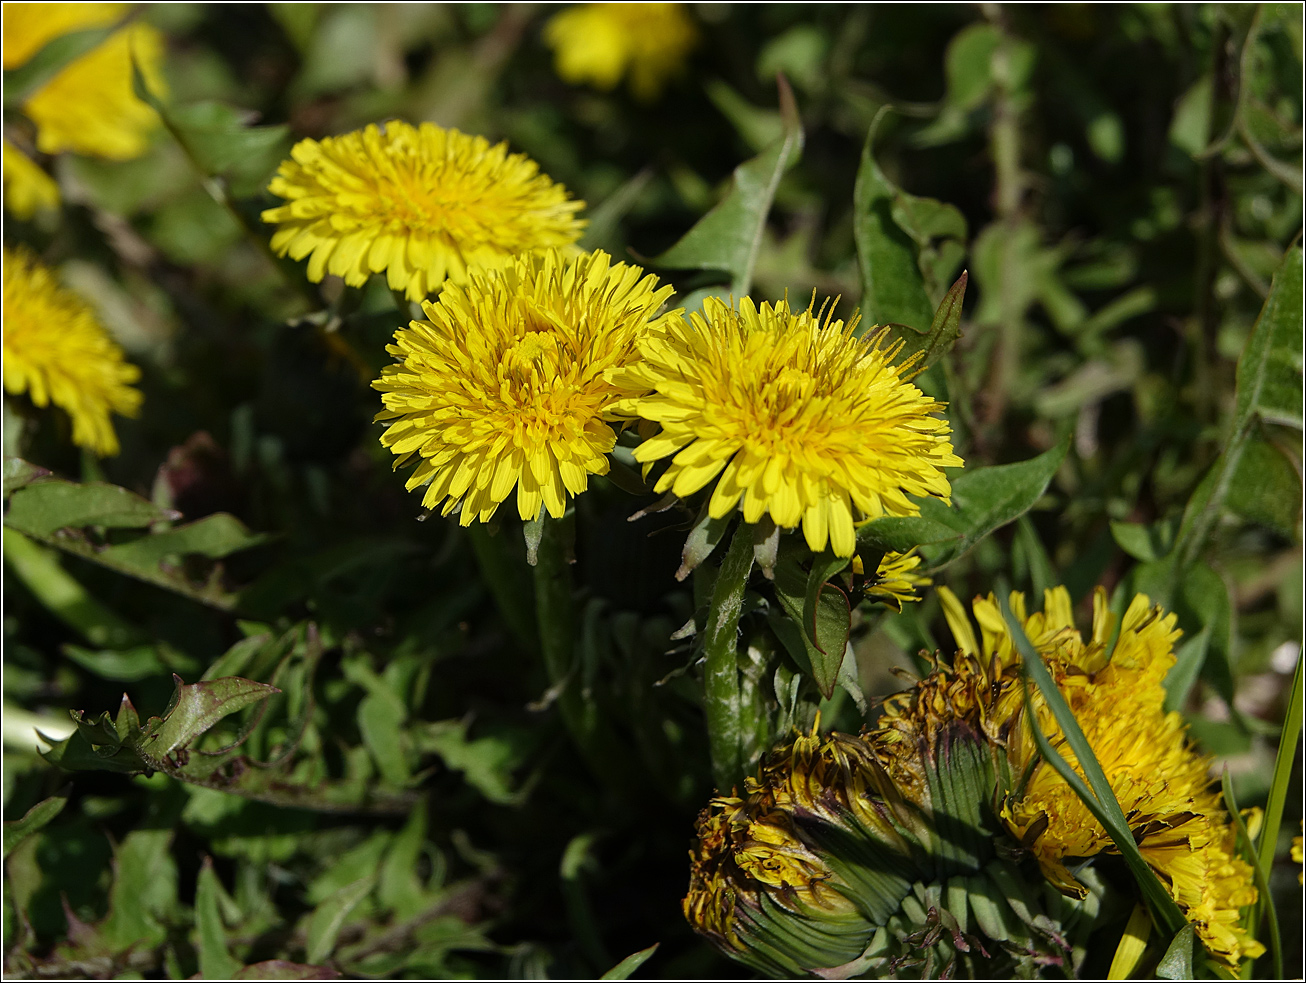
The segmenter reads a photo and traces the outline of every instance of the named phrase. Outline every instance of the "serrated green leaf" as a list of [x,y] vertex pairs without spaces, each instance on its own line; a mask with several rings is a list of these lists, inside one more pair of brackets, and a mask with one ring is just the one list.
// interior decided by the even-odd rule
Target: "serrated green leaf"
[[935,499],[923,499],[920,506],[922,517],[955,530],[959,535],[957,540],[921,547],[929,569],[936,570],[963,555],[982,538],[1024,514],[1041,498],[1068,452],[1069,440],[1068,436],[1051,449],[1032,459],[1014,464],[971,469],[952,482],[952,508]]
[[329,957],[335,949],[339,933],[353,909],[371,892],[377,881],[379,875],[374,872],[342,888],[319,905],[308,918],[307,927],[306,956],[309,963],[319,963]]
[[731,275],[731,292],[739,298],[749,293],[767,218],[781,177],[797,160],[803,146],[803,133],[792,91],[781,76],[778,81],[781,116],[784,126],[783,136],[765,152],[736,168],[727,195],[694,225],[677,243],[649,263],[667,269],[695,269],[724,271]]
[[655,943],[654,945],[628,956],[601,976],[600,980],[626,980],[639,968],[652,957],[661,943]]
[[491,802],[507,805],[520,804],[524,799],[523,791],[514,788],[513,773],[523,762],[527,748],[510,733],[493,734],[472,739],[467,734],[468,724],[460,719],[428,723],[416,736],[422,750],[438,754],[447,767],[462,773],[467,781]]
[[43,800],[30,808],[19,820],[3,822],[3,856],[7,856],[23,842],[53,820],[62,810],[67,803],[70,788],[66,787],[54,796]]
[[161,718],[155,718],[148,722],[140,745],[143,752],[156,759],[162,759],[176,750],[186,748],[225,717],[282,691],[276,687],[239,677],[229,677],[187,684],[174,674],[175,690],[170,710]]
[[859,554],[863,549],[902,553],[921,545],[942,543],[959,539],[962,534],[951,526],[917,516],[900,517],[886,516],[862,524],[857,530],[857,546]]
[[1235,409],[1235,430],[1242,429],[1255,413],[1267,420],[1302,428],[1303,314],[1303,252],[1299,245],[1288,250],[1274,279],[1271,289],[1237,365],[1237,397]]
[[881,110],[868,131],[854,189],[854,230],[862,288],[860,307],[863,319],[859,332],[864,333],[876,325],[905,325],[918,331],[932,321],[931,307],[917,259],[917,244],[892,218],[893,204],[900,192],[884,175],[874,157],[874,140],[885,111]]
[[402,729],[403,716],[396,714],[392,702],[370,692],[359,704],[357,715],[359,730],[364,742],[386,782],[394,786],[404,786],[412,775],[404,748],[404,737]]
[[819,658],[813,660],[813,677],[823,697],[828,699],[833,693],[845,655],[851,624],[851,614],[847,596],[841,589],[827,583],[821,588],[812,612],[812,621],[806,627],[811,633],[815,650],[819,653]]
[[39,539],[45,539],[61,529],[94,526],[109,528],[142,528],[157,522],[178,518],[177,513],[159,507],[124,488],[100,482],[81,484],[60,480],[48,480],[31,484],[13,493],[4,524]]

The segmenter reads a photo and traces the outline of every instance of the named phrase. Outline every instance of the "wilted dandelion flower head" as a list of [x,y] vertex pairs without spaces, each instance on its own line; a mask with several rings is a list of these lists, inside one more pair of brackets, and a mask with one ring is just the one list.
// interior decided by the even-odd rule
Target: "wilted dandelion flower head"
[[5,139],[2,144],[3,152],[4,207],[19,219],[30,219],[39,211],[57,209],[60,200],[59,189],[54,180],[37,164]]
[[[150,132],[159,124],[155,112],[136,97],[132,84],[132,59],[133,53],[149,86],[156,92],[164,90],[161,66],[165,48],[163,36],[148,24],[134,22],[114,32],[89,52],[71,61],[25,100],[21,110],[37,127],[36,147],[44,153],[71,152],[121,161],[140,156],[147,149]],[[127,12],[127,3],[21,3],[6,5],[4,17],[3,61],[6,71],[23,65],[49,42],[70,32],[112,25]]]
[[424,305],[427,318],[398,331],[389,350],[400,362],[386,368],[374,386],[382,392],[384,408],[376,420],[391,422],[381,441],[399,457],[396,467],[416,460],[416,468],[406,483],[409,490],[427,485],[422,504],[447,514],[461,506],[460,522],[487,521],[515,488],[521,518],[537,518],[543,505],[554,518],[563,516],[567,498],[584,492],[590,474],[605,474],[615,440],[612,406],[630,391],[608,380],[607,370],[639,359],[639,340],[675,316],[657,313],[672,291],[636,266],[613,264],[605,252],[583,255],[570,262],[556,250],[518,258],[503,269],[472,273],[466,285],[447,285],[436,302]]
[[[1043,612],[1026,614],[1023,594],[1011,594],[1011,608],[1048,667],[1098,759],[1131,826],[1139,850],[1191,922],[1210,953],[1230,966],[1265,951],[1241,926],[1240,909],[1257,900],[1250,867],[1236,855],[1235,834],[1209,776],[1210,759],[1197,753],[1187,741],[1181,715],[1164,711],[1163,679],[1174,664],[1175,615],[1166,615],[1143,594],[1135,597],[1124,615],[1113,651],[1107,652],[1115,621],[1100,588],[1095,597],[1092,633],[1086,641],[1075,627],[1068,591],[1060,587],[1045,593]],[[1117,851],[1110,838],[1069,785],[1041,759],[1024,719],[1023,698],[1012,684],[1020,663],[995,597],[976,599],[972,607],[982,632],[978,643],[960,603],[943,588],[944,610],[962,653],[989,669],[996,690],[1008,695],[993,714],[1005,743],[1010,775],[1029,777],[1011,788],[1000,807],[1005,825],[1038,860],[1047,878],[1065,892],[1084,891],[1066,863]],[[1030,694],[1041,730],[1076,769],[1080,768],[1052,713],[1035,690]]]
[[540,171],[537,164],[522,154],[509,154],[506,143],[492,145],[484,138],[425,123],[415,127],[399,120],[338,136],[297,142],[268,188],[287,203],[262,212],[263,221],[279,225],[270,242],[275,252],[298,260],[308,257],[308,279],[317,282],[329,273],[343,278],[351,286],[362,286],[371,273],[385,272],[390,287],[417,301],[436,291],[445,280],[464,282],[470,269],[504,266],[515,255],[575,244],[586,224],[575,215],[585,205]]
[[[700,818],[685,912],[694,927],[728,953],[767,973],[792,976],[808,970],[831,979],[913,967],[913,975],[964,971],[990,975],[1008,969],[1060,963],[1069,971],[1080,966],[1103,896],[1103,882],[1088,860],[1115,847],[1067,784],[1039,756],[1029,731],[1020,659],[993,595],[973,604],[979,635],[955,595],[939,590],[959,650],[951,663],[940,659],[912,688],[888,699],[876,730],[861,736],[800,737],[772,752],[743,795],[718,798]],[[1045,593],[1043,612],[1027,613],[1023,594],[1011,594],[1011,607],[1072,709],[1111,782],[1141,850],[1214,957],[1230,967],[1265,950],[1241,926],[1240,909],[1256,901],[1250,867],[1235,854],[1234,833],[1209,781],[1208,761],[1188,747],[1179,715],[1164,713],[1162,680],[1173,663],[1174,621],[1141,594],[1130,604],[1108,657],[1114,623],[1103,591],[1097,592],[1092,633],[1086,641],[1074,626],[1069,594],[1060,587]],[[1079,766],[1036,690],[1030,698],[1039,725],[1073,766]],[[1033,855],[1045,878],[1033,883],[1021,858]]]
[[717,479],[709,504],[711,517],[722,518],[739,506],[746,522],[756,522],[765,514],[783,529],[801,525],[809,547],[849,557],[855,550],[855,522],[885,515],[915,515],[920,509],[907,495],[948,497],[950,488],[941,468],[962,466],[949,441],[950,425],[934,415],[942,406],[901,378],[909,364],[891,365],[897,349],[880,347],[881,336],[859,340],[849,325],[809,309],[794,312],[786,301],[758,306],[745,297],[736,308],[709,296],[701,312],[643,343],[643,360],[620,375],[623,385],[646,394],[622,403],[622,411],[661,424],[661,431],[634,450],[641,463],[672,457],[655,490],[686,497]]
[[25,250],[13,251],[6,247],[3,252],[3,374],[5,390],[16,395],[26,393],[38,408],[52,403],[66,411],[72,419],[74,442],[100,456],[113,456],[120,449],[110,418],[112,413],[135,416],[142,400],[141,393],[130,385],[139,378],[139,370],[125,360],[123,352],[98,322],[93,312],[77,295],[59,285],[52,273]]
[[666,82],[682,70],[688,55],[699,39],[697,28],[683,5],[678,3],[600,3],[575,6],[553,16],[545,27],[545,40],[555,51],[556,69],[560,77],[572,84],[589,84],[604,90],[612,90],[626,75],[635,98],[650,102],[660,94]]

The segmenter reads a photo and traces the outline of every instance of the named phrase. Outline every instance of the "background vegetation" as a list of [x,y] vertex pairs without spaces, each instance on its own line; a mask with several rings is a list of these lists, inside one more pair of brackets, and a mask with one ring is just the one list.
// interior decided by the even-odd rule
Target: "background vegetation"
[[[672,978],[737,972],[690,932],[680,913],[693,820],[713,791],[692,643],[675,635],[703,603],[706,584],[674,579],[688,522],[675,511],[626,521],[650,502],[602,480],[577,502],[575,661],[566,694],[545,675],[520,524],[506,515],[490,537],[423,514],[378,441],[376,379],[402,314],[382,281],[360,290],[306,282],[301,265],[270,259],[257,213],[275,201],[262,189],[293,140],[342,132],[388,117],[433,121],[508,142],[589,203],[586,245],[640,258],[663,253],[728,191],[733,168],[756,155],[783,175],[763,222],[752,280],[756,299],[840,296],[838,312],[923,328],[961,269],[970,271],[959,343],[922,381],[944,399],[967,468],[1024,461],[1069,443],[1044,494],[936,576],[960,596],[1065,583],[1085,614],[1093,586],[1166,599],[1186,635],[1168,691],[1199,742],[1228,767],[1239,805],[1265,805],[1301,638],[1301,5],[692,5],[702,37],[683,76],[652,104],[561,82],[541,30],[554,8],[532,5],[156,5],[139,14],[167,34],[168,121],[144,157],[119,164],[66,155],[53,162],[65,203],[60,215],[5,223],[6,244],[27,243],[90,301],[144,373],[142,417],[117,423],[122,455],[100,462],[71,448],[65,418],[7,399],[5,451],[75,482],[107,482],[140,495],[35,502],[31,470],[6,464],[6,569],[4,615],[4,818],[13,821],[55,796],[36,821],[6,828],[5,970],[23,976],[224,975],[272,959],[369,976],[592,976],[659,942],[640,974]],[[188,683],[236,675],[280,688],[223,694],[248,706],[145,776],[61,769],[37,755],[33,725],[68,733],[66,709],[116,713],[125,689],[143,720],[169,703],[175,673]],[[844,688],[822,704],[824,726],[854,732],[901,683],[890,674],[948,639],[929,593],[898,616],[854,618],[858,686],[873,703],[864,714]],[[1301,894],[1286,846],[1301,816],[1297,766],[1271,881],[1289,966],[1301,959]],[[755,652],[756,752],[815,709],[779,692],[773,654]],[[1268,368],[1251,393],[1239,364],[1273,280],[1286,291],[1258,340]],[[577,752],[558,711],[571,698],[611,740],[601,758]],[[698,273],[659,269],[687,297],[741,272],[709,261]],[[792,85],[804,140],[780,112],[777,72]],[[25,125],[7,101],[5,129]]]

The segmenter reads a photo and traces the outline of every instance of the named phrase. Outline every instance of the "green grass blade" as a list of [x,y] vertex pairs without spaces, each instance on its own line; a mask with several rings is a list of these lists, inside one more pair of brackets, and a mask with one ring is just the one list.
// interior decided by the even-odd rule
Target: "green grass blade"
[[[1253,935],[1259,928],[1259,915],[1262,899],[1270,897],[1267,877],[1261,866],[1256,845],[1249,834],[1236,802],[1227,766],[1222,772],[1222,790],[1225,804],[1237,832],[1240,842],[1246,847],[1247,857],[1253,868],[1253,876],[1258,892],[1257,904],[1251,906],[1250,918]],[[1282,949],[1280,930],[1274,905],[1269,903],[1267,910],[1269,925],[1269,949],[1273,966],[1272,978],[1283,978]],[[1250,959],[1246,967],[1252,966]]]
[[1088,786],[1054,747],[1038,726],[1035,713],[1026,713],[1032,734],[1042,756],[1072,788],[1109,835],[1132,872],[1156,921],[1173,937],[1187,924],[1185,917],[1139,852],[1126,818],[1092,749],[1039,655],[1012,614],[1006,596],[999,596],[1002,612],[1022,661],[1026,703],[1029,708],[1028,682],[1034,681],[1053,713],[1088,780]]
[[[1271,786],[1266,805],[1264,823],[1256,845],[1258,871],[1263,881],[1268,884],[1293,768],[1297,743],[1301,733],[1303,717],[1303,660],[1299,657],[1295,672],[1286,715],[1280,737]],[[1268,891],[1261,891],[1256,908],[1258,925],[1262,912],[1273,907]]]

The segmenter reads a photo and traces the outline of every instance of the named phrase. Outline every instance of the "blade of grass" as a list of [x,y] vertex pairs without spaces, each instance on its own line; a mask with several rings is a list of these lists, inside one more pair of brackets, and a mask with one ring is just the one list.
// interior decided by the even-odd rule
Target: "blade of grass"
[[[1236,802],[1227,766],[1222,771],[1222,789],[1225,805],[1235,826],[1240,842],[1245,845],[1247,856],[1253,868],[1253,875],[1258,893],[1257,904],[1251,906],[1249,914],[1250,928],[1254,936],[1259,927],[1260,899],[1269,897],[1268,881],[1260,864],[1256,846],[1248,831]],[[1283,978],[1281,937],[1275,907],[1270,903],[1268,912],[1270,943],[1269,948],[1273,966],[1272,978]],[[1255,960],[1248,960],[1243,968],[1249,972]]]
[[[1292,775],[1297,743],[1301,733],[1303,718],[1303,661],[1299,655],[1277,753],[1270,791],[1267,800],[1263,827],[1257,841],[1258,870],[1263,881],[1268,884],[1273,863],[1284,808]],[[1263,911],[1272,905],[1267,891],[1262,891],[1257,903],[1257,925]]]
[[1089,784],[1084,781],[1054,747],[1038,725],[1036,713],[1027,712],[1031,733],[1042,756],[1076,793],[1111,838],[1134,876],[1156,922],[1172,937],[1188,923],[1184,916],[1139,852],[1126,818],[1092,749],[1043,662],[1012,613],[1005,595],[999,595],[1003,616],[1022,660],[1025,704],[1029,709],[1029,680],[1033,680],[1056,719]]

